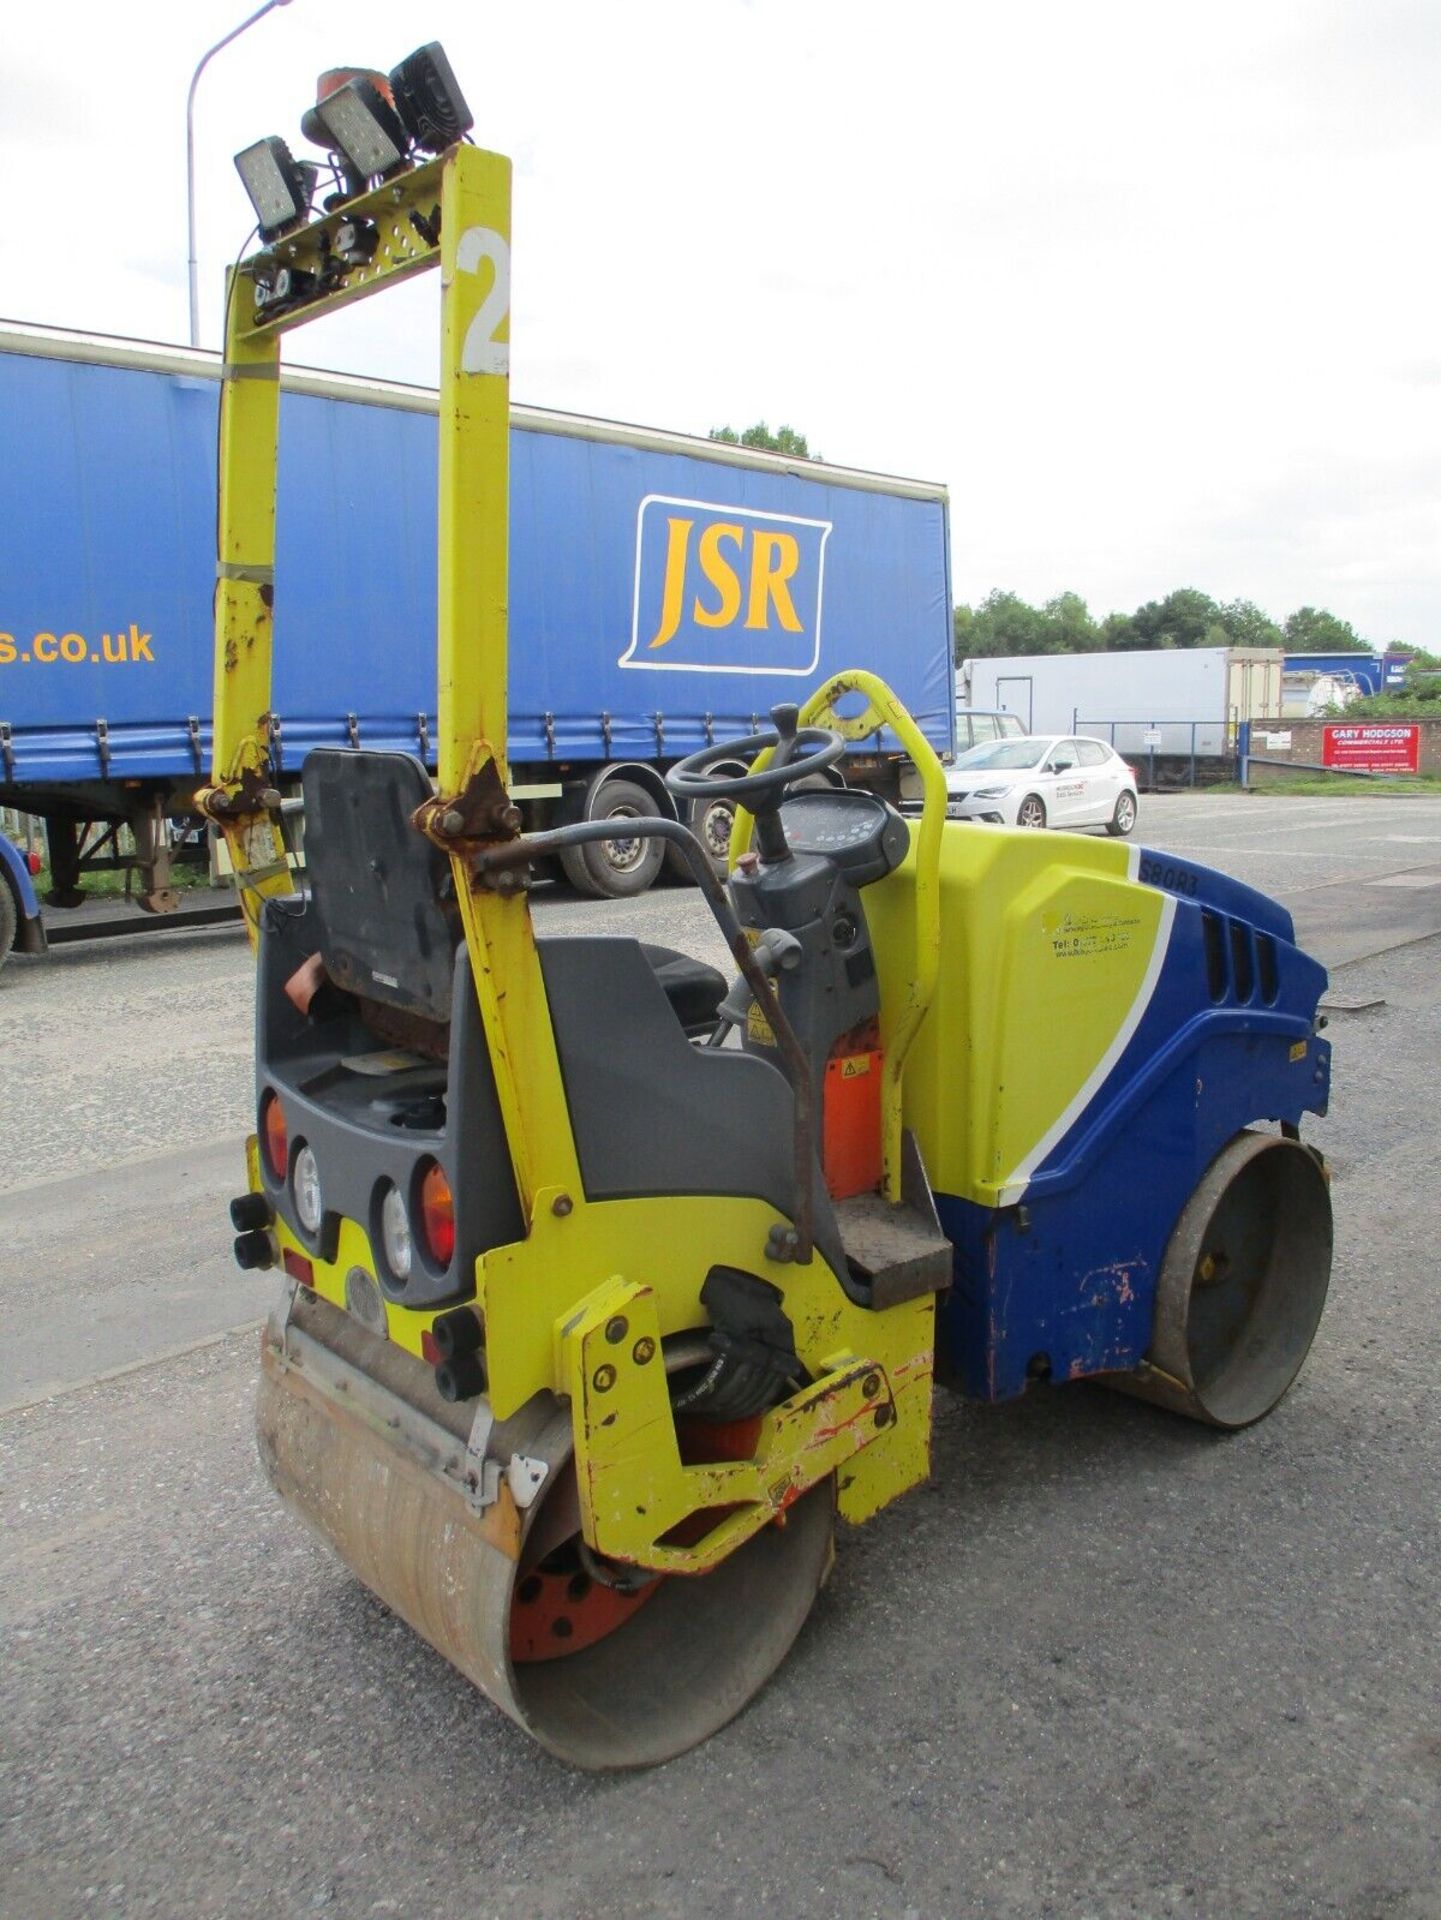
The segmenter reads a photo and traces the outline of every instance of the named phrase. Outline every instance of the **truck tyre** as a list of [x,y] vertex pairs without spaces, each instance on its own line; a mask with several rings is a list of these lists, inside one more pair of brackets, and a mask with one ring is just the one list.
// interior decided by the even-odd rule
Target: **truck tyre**
[[20,920],[18,903],[8,876],[0,872],[0,968],[4,965],[13,948]]
[[[579,893],[598,898],[630,898],[645,892],[654,882],[664,858],[664,842],[658,838],[625,837],[623,833],[614,840],[561,850],[560,859],[567,878]],[[629,820],[656,817],[658,809],[651,795],[638,785],[624,780],[607,781],[595,794],[588,818],[595,820]]]
[[1046,809],[1043,801],[1037,794],[1027,794],[1018,807],[1017,824],[1020,828],[1032,829],[1040,829],[1045,827],[1047,822]]
[[[724,797],[695,803],[686,820],[704,848],[716,877],[723,881],[728,874],[728,854],[730,834],[734,818],[734,802]],[[694,876],[689,865],[677,850],[667,847],[667,857],[676,876],[688,883],[694,884]]]
[[1118,797],[1113,816],[1107,827],[1107,832],[1113,836],[1125,836],[1130,834],[1136,824],[1137,808],[1135,797],[1131,793],[1123,791]]

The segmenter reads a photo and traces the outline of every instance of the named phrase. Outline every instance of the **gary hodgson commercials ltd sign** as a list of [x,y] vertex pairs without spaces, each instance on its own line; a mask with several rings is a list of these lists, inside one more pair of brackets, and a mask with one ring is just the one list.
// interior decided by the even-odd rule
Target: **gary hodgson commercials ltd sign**
[[1415,724],[1355,724],[1324,725],[1322,761],[1325,766],[1359,771],[1416,773],[1419,767],[1420,727]]

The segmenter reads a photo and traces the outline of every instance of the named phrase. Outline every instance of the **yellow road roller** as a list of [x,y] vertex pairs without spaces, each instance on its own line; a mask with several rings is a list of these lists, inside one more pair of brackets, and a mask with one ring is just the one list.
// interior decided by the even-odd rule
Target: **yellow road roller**
[[[783,1660],[831,1567],[836,1522],[862,1523],[927,1476],[934,1383],[989,1401],[1038,1383],[1096,1378],[1222,1428],[1246,1425],[1272,1408],[1299,1370],[1321,1314],[1332,1256],[1328,1180],[1299,1125],[1326,1106],[1330,1052],[1316,1030],[1324,971],[1297,949],[1285,911],[1218,873],[1125,844],[947,821],[944,772],[918,726],[874,674],[835,671],[744,739],[702,747],[669,774],[682,811],[723,799],[736,811],[727,879],[680,819],[629,820],[627,833],[660,836],[695,876],[734,972],[628,938],[536,938],[528,886],[540,861],[616,832],[602,820],[525,833],[506,761],[510,165],[465,139],[470,118],[438,46],[386,74],[329,73],[306,129],[333,150],[334,189],[315,210],[316,175],[273,139],[239,156],[262,241],[228,278],[221,420],[213,771],[202,809],[224,832],[257,961],[255,1130],[232,1219],[241,1266],[274,1269],[284,1286],[261,1341],[259,1453],[274,1488],[374,1593],[550,1752],[581,1768],[644,1767],[690,1749],[741,1710]],[[283,797],[275,769],[271,683],[281,339],[296,327],[437,265],[440,269],[437,776],[411,754],[337,742],[305,756],[299,797]],[[919,814],[829,780],[846,747],[883,729],[905,746],[920,776]],[[388,528],[376,526],[374,594],[385,593]]]

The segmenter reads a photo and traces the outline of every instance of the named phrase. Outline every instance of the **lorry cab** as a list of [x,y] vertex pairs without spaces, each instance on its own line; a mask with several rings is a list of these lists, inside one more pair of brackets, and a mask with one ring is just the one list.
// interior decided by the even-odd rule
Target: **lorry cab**
[[955,711],[956,750],[959,755],[972,747],[1003,739],[1024,737],[1026,730],[1020,715],[1001,709],[973,709],[958,702]]

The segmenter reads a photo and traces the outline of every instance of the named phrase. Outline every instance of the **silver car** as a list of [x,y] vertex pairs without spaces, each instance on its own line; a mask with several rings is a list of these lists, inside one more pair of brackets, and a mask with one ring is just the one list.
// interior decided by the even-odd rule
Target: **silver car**
[[1138,811],[1136,778],[1133,769],[1104,741],[1088,737],[1028,736],[981,744],[960,755],[947,772],[947,819],[981,821],[1029,828],[1103,826],[1113,835],[1128,835],[1135,826]]

